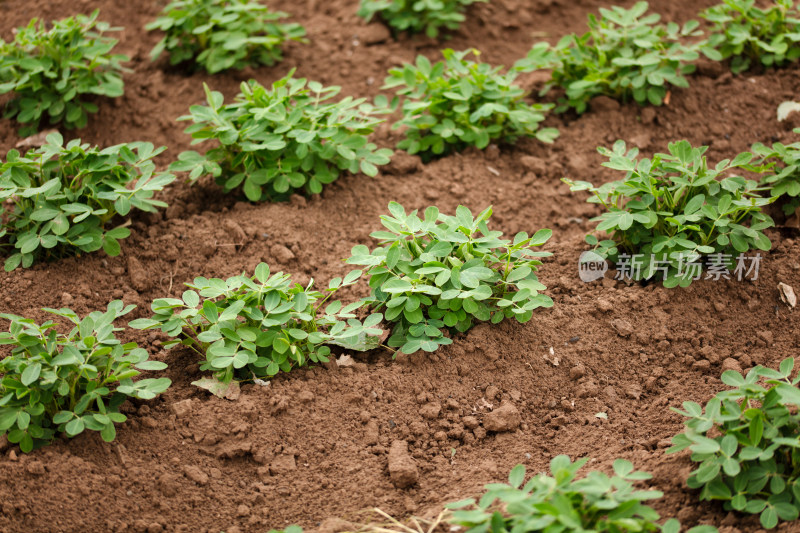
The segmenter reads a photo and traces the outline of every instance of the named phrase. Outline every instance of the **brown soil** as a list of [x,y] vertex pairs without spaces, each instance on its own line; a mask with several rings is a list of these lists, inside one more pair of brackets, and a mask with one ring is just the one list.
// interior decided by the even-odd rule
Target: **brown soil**
[[[790,126],[776,122],[776,105],[800,94],[800,69],[732,76],[719,65],[704,62],[687,90],[675,90],[669,106],[647,109],[600,100],[586,116],[547,119],[563,133],[552,147],[525,140],[514,147],[459,154],[422,166],[415,158],[399,157],[375,179],[359,176],[343,178],[315,199],[294,198],[292,203],[253,205],[222,196],[212,183],[192,188],[177,183],[167,194],[172,206],[160,215],[134,217],[133,234],[117,259],[95,254],[0,275],[0,310],[42,319],[41,307],[67,305],[83,314],[117,298],[140,305],[133,317],[146,316],[151,299],[180,293],[182,284],[197,275],[224,277],[251,270],[262,260],[304,282],[313,277],[323,282],[348,270],[341,262],[354,244],[366,243],[391,199],[413,209],[433,204],[450,213],[461,203],[475,210],[494,204],[493,226],[509,234],[549,227],[555,231],[541,276],[556,304],[525,325],[479,326],[435,354],[392,358],[386,352],[357,357],[353,367],[300,370],[274,379],[269,387],[245,386],[237,402],[216,399],[189,384],[201,375],[191,353],[162,351],[158,333],[125,332],[168,364],[174,386],[158,400],[132,406],[114,444],[104,444],[97,435],[84,435],[23,456],[9,447],[0,458],[0,532],[63,531],[264,531],[294,523],[316,530],[325,519],[363,520],[362,510],[376,506],[396,516],[437,514],[444,503],[473,495],[486,483],[503,480],[512,466],[524,462],[531,472],[545,470],[553,455],[593,456],[592,467],[608,469],[614,458],[624,456],[655,475],[652,485],[666,494],[655,506],[665,516],[678,516],[685,524],[712,523],[729,533],[758,530],[757,519],[725,514],[717,505],[703,504],[683,485],[691,466],[687,455],[664,456],[669,438],[681,429],[682,418],[667,409],[686,400],[705,401],[720,389],[721,362],[734,366],[772,365],[797,353],[798,319],[778,298],[778,281],[800,288],[799,244],[795,230],[782,227],[769,232],[775,247],[766,256],[757,282],[699,282],[682,291],[610,281],[584,285],[577,276],[577,261],[595,209],[560,183],[562,175],[599,181],[613,178],[600,168],[595,147],[622,138],[652,154],[678,138],[711,145],[711,159],[730,157],[756,141],[796,140]],[[241,81],[253,76],[266,85],[297,65],[299,75],[342,86],[344,95],[377,95],[386,69],[420,53],[436,58],[438,45],[422,37],[365,46],[369,30],[355,15],[357,1],[273,2],[307,27],[311,44],[290,46],[284,64],[218,76],[188,75],[147,59],[158,37],[141,29],[160,9],[156,2],[0,0],[0,37],[10,39],[12,30],[34,16],[50,19],[100,7],[102,19],[125,27],[119,49],[133,58],[123,99],[103,103],[80,137],[100,146],[141,139],[169,146],[161,166],[190,145],[175,118],[202,99],[202,81],[232,97]],[[447,45],[457,49],[478,46],[488,62],[509,65],[539,39],[584,30],[586,14],[607,3],[596,0],[498,0],[471,8],[468,22]],[[418,482],[405,490],[394,487],[387,469],[389,449],[395,440],[405,440],[420,472]],[[486,415],[505,401],[521,413],[520,429],[508,432],[485,431]],[[712,1],[652,1],[667,20],[683,20]],[[19,142],[14,123],[0,120],[0,154]],[[385,126],[376,135],[377,143],[391,147],[398,137]],[[533,90],[543,81],[531,75],[522,81]],[[623,338],[612,324],[635,329]],[[800,531],[794,523],[779,530]]]

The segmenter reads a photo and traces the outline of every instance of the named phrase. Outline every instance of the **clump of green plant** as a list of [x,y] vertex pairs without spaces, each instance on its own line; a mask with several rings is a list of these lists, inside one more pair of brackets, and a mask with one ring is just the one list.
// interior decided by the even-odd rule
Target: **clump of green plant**
[[253,0],[175,0],[163,9],[161,16],[146,26],[147,31],[160,30],[166,34],[151,52],[151,58],[156,60],[165,49],[169,54],[171,65],[191,61],[211,74],[232,68],[240,69],[250,65],[272,65],[282,60],[282,45],[288,41],[304,41],[305,30],[300,24],[278,22],[289,16],[285,13],[270,11],[265,5]]
[[657,106],[663,103],[671,86],[689,87],[685,75],[695,71],[694,61],[699,57],[700,44],[683,44],[686,38],[701,35],[697,21],[689,21],[682,27],[675,23],[658,24],[661,15],[653,13],[646,15],[648,2],[637,2],[631,9],[615,6],[610,9],[600,8],[600,18],[593,14],[589,14],[589,31],[582,35],[571,34],[564,37],[553,47],[545,43],[536,44],[527,57],[517,62],[515,69],[524,71],[552,69],[552,77],[541,93],[546,94],[554,86],[563,87],[566,93],[555,112],[562,112],[572,107],[579,113],[584,113],[592,98],[602,94],[621,101],[634,100],[641,105],[649,103]]
[[135,306],[124,307],[120,300],[109,303],[106,312],[94,311],[82,319],[70,309],[43,309],[49,313],[66,319],[75,326],[65,335],[57,331],[58,324],[50,320],[40,326],[31,319],[9,314],[0,314],[2,318],[10,321],[9,332],[0,332],[0,345],[11,345],[11,354],[0,360],[0,436],[6,434],[10,442],[18,444],[25,453],[51,442],[57,433],[63,432],[71,438],[86,430],[99,431],[104,441],[113,441],[116,435],[115,423],[125,422],[126,418],[118,409],[127,398],[152,399],[167,389],[172,381],[167,378],[149,378],[132,381],[143,370],[164,370],[167,364],[150,360],[147,351],[132,343],[123,344],[115,335],[114,321],[130,312]]
[[364,305],[358,302],[345,306],[339,301],[327,302],[341,288],[355,284],[362,272],[355,269],[343,278],[332,279],[324,293],[312,289],[313,281],[306,287],[291,283],[290,276],[282,273],[271,274],[268,265],[262,263],[257,266],[254,277],[234,276],[227,280],[199,277],[189,284],[181,299],[173,298],[158,299],[152,302],[153,318],[133,320],[129,325],[138,329],[158,328],[176,340],[165,343],[166,347],[182,344],[191,348],[204,358],[200,369],[212,371],[220,382],[228,383],[235,378],[242,380],[269,377],[312,363],[327,362],[333,345],[363,351],[377,347],[382,330],[376,327],[383,317],[377,312],[360,322],[353,313]]
[[762,231],[774,225],[772,219],[760,210],[773,199],[759,196],[760,189],[757,182],[738,175],[726,175],[737,169],[754,170],[749,164],[754,155],[745,151],[732,160],[726,159],[710,167],[705,154],[708,147],[693,147],[687,140],[669,144],[669,153],[637,160],[638,152],[636,148],[626,151],[625,141],[617,141],[612,150],[601,147],[597,150],[609,160],[602,165],[626,173],[625,179],[606,183],[597,188],[588,182],[564,180],[575,191],[589,191],[593,195],[588,201],[602,206],[606,212],[591,220],[598,222],[597,231],[611,233],[611,239],[599,242],[594,235],[587,236],[587,243],[596,245],[595,252],[622,267],[633,280],[649,279],[660,273],[666,287],[687,286],[700,275],[700,258],[712,256],[727,268],[736,253],[744,253],[752,249],[769,250],[772,243]]
[[701,490],[700,500],[723,500],[725,509],[760,515],[760,523],[767,529],[774,528],[780,520],[796,520],[800,511],[800,404],[800,377],[791,378],[794,362],[792,357],[782,361],[778,371],[758,366],[749,371],[745,377],[733,370],[724,371],[721,378],[731,389],[719,393],[706,404],[705,410],[696,402],[683,402],[684,410],[672,409],[687,418],[686,431],[673,437],[673,446],[666,453],[674,453],[688,448],[692,452],[691,460],[700,464],[688,479],[688,487]]
[[397,145],[411,154],[419,153],[427,158],[472,146],[483,149],[493,140],[513,144],[519,137],[534,137],[543,142],[550,143],[559,135],[556,128],[539,128],[540,123],[545,119],[545,112],[552,108],[552,104],[529,104],[524,101],[525,91],[513,83],[518,73],[512,71],[500,75],[501,67],[493,67],[486,63],[478,63],[465,58],[470,54],[479,55],[477,49],[459,52],[447,49],[442,52],[445,60],[432,65],[425,56],[417,56],[416,65],[407,64],[400,68],[391,69],[383,88],[394,88],[403,99],[403,118],[394,124],[394,128],[405,127],[405,138]]
[[[508,484],[493,483],[486,486],[486,492],[477,503],[473,498],[446,505],[454,511],[448,521],[453,524],[467,528],[467,533],[555,532],[578,531],[590,533],[627,532],[653,532],[678,533],[681,524],[672,518],[662,526],[656,523],[660,516],[646,501],[661,498],[664,494],[655,490],[637,490],[634,483],[653,478],[649,473],[634,470],[632,463],[619,458],[613,463],[614,476],[609,476],[603,472],[592,471],[583,479],[576,479],[578,472],[590,459],[584,458],[572,463],[567,455],[559,455],[550,461],[550,475],[543,473],[533,476],[525,484],[526,468],[519,464],[511,470]],[[713,526],[699,526],[691,529],[689,533],[709,533],[718,531]]]
[[213,138],[219,144],[202,155],[194,151],[183,152],[169,170],[189,172],[190,181],[211,174],[226,193],[240,187],[249,201],[281,200],[298,190],[311,194],[320,193],[324,184],[332,183],[345,171],[356,173],[360,171],[373,178],[377,173],[377,165],[387,164],[393,151],[379,148],[368,142],[368,136],[382,120],[375,116],[389,111],[369,105],[365,100],[348,97],[335,102],[330,102],[340,91],[340,87],[324,87],[317,82],[292,78],[293,71],[267,89],[253,80],[240,86],[242,91],[233,103],[225,105],[223,94],[206,89],[208,106],[195,105],[190,108],[190,114],[179,119],[194,122],[185,131],[193,136],[193,145]]
[[[761,185],[768,190],[771,196],[780,199],[785,199],[782,206],[784,213],[790,216],[800,205],[800,141],[787,145],[776,143],[769,147],[761,143],[754,144],[751,149],[756,156],[760,158],[759,163],[768,170],[761,181]],[[794,133],[800,133],[800,129],[796,129]]]
[[23,156],[16,150],[9,151],[6,162],[0,161],[0,201],[7,202],[0,205],[0,247],[12,248],[13,252],[5,261],[5,270],[10,271],[21,265],[26,268],[38,260],[57,258],[82,252],[89,253],[102,248],[109,256],[120,254],[119,240],[129,236],[130,231],[124,224],[108,230],[115,217],[128,215],[132,208],[153,212],[166,203],[153,199],[154,194],[175,179],[172,174],[156,173],[152,159],[166,148],[155,149],[151,143],[128,143],[101,149],[84,144],[77,139],[64,145],[61,134],[51,133],[41,148],[30,150]]
[[424,219],[418,218],[416,210],[408,214],[400,204],[393,202],[388,205],[391,216],[381,216],[381,221],[386,230],[371,233],[383,245],[371,251],[364,245],[355,246],[347,263],[368,266],[369,282],[372,292],[364,301],[377,310],[385,309],[385,320],[395,324],[388,345],[408,354],[421,350],[430,352],[453,341],[445,335],[448,327],[464,333],[477,321],[499,322],[506,318],[514,317],[522,323],[530,321],[534,309],[553,306],[553,300],[539,292],[547,288],[538,281],[535,271],[540,264],[539,258],[553,255],[548,252],[535,252],[531,248],[543,245],[553,233],[548,229],[540,230],[530,238],[526,233],[518,233],[512,241],[501,239],[502,232],[489,230],[488,222],[493,210],[489,207],[475,218],[465,206],[458,206],[455,216],[442,215],[435,206],[425,210]]
[[441,28],[456,30],[465,19],[464,12],[465,8],[475,2],[485,2],[489,0],[361,0],[358,16],[370,21],[377,15],[396,31],[407,31],[411,33],[418,33],[423,32],[431,38],[436,38],[439,34]]
[[13,41],[7,43],[0,38],[0,95],[13,92],[15,97],[7,104],[4,117],[15,119],[24,126],[20,132],[23,136],[37,132],[43,116],[52,124],[63,123],[69,129],[86,127],[89,113],[97,112],[97,105],[85,97],[92,95],[114,98],[122,95],[124,86],[120,73],[125,70],[120,64],[128,60],[127,56],[110,53],[118,41],[102,35],[106,32],[120,30],[97,20],[97,9],[90,16],[80,15],[53,22],[53,29],[47,30],[44,23],[36,19],[31,20],[28,26],[17,30]]
[[779,66],[789,61],[794,61],[800,58],[800,13],[792,0],[773,0],[767,8],[760,8],[755,5],[755,0],[724,0],[724,2],[702,12],[701,17],[712,23],[707,45],[704,49],[705,54],[715,60],[724,60],[731,59],[731,69],[735,74],[748,70],[754,61],[767,66]]

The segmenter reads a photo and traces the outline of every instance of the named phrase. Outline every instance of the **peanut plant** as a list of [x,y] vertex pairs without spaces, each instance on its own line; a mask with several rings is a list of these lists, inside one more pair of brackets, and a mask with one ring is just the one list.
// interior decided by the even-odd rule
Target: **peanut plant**
[[775,0],[768,2],[769,6],[764,8],[757,6],[755,0],[724,0],[724,2],[704,11],[700,16],[712,24],[707,45],[704,49],[705,54],[716,60],[730,60],[731,69],[735,74],[748,70],[754,62],[767,66],[780,66],[800,58],[800,14],[793,0]]
[[[762,196],[758,182],[736,175],[726,175],[738,169],[752,170],[753,153],[745,152],[711,166],[704,155],[708,147],[692,147],[688,141],[669,143],[669,153],[638,159],[638,150],[634,148],[628,151],[623,141],[618,141],[611,150],[601,147],[597,150],[609,160],[602,165],[625,173],[625,178],[595,187],[590,182],[563,180],[575,191],[589,191],[592,195],[588,201],[602,206],[604,212],[592,220],[598,222],[596,231],[610,233],[612,238],[600,241],[593,235],[587,236],[587,242],[596,246],[595,253],[620,265],[626,264],[628,272],[634,280],[650,279],[659,274],[666,287],[687,286],[701,274],[703,256],[717,258],[727,267],[731,262],[734,253],[744,253],[752,249],[768,251],[772,244],[763,231],[774,225],[772,219],[760,210],[774,199]],[[640,262],[634,266],[632,256],[640,256]]]
[[5,261],[5,270],[9,271],[21,266],[27,269],[36,261],[95,251],[101,248],[111,257],[120,254],[119,241],[131,235],[126,223],[109,228],[118,216],[128,216],[133,208],[152,213],[167,204],[152,197],[175,179],[172,174],[156,173],[153,158],[164,151],[164,147],[156,149],[149,143],[128,143],[101,149],[84,144],[78,139],[64,144],[61,134],[51,133],[42,148],[29,150],[23,157],[17,150],[9,151],[6,162],[0,161],[0,199],[7,202],[0,205],[0,248],[10,248],[12,252]]
[[721,379],[730,389],[719,393],[703,407],[695,402],[683,402],[684,410],[672,409],[686,418],[686,430],[673,438],[673,446],[666,453],[675,453],[688,448],[692,452],[691,461],[699,463],[688,479],[688,487],[700,490],[700,499],[722,501],[725,510],[759,515],[762,527],[769,529],[776,527],[780,520],[796,520],[800,514],[800,395],[800,377],[791,378],[795,359],[786,358],[777,370],[757,366],[744,375],[732,370],[724,371]]
[[114,441],[116,434],[115,423],[125,422],[126,416],[119,412],[119,407],[127,398],[152,399],[166,390],[172,382],[167,378],[149,378],[132,381],[143,371],[164,370],[167,364],[150,360],[147,351],[132,343],[123,344],[114,334],[122,328],[114,328],[114,321],[130,312],[135,306],[125,306],[119,300],[109,303],[106,312],[95,311],[82,318],[70,309],[44,309],[49,313],[65,319],[74,325],[68,333],[58,333],[58,323],[50,320],[40,325],[31,319],[4,313],[2,318],[10,321],[9,331],[0,333],[0,345],[11,346],[11,354],[0,361],[0,436],[6,434],[10,442],[19,444],[21,450],[26,453],[52,441],[58,432],[73,437],[87,430],[98,431],[105,442]]
[[282,60],[282,46],[289,41],[304,41],[305,29],[297,23],[284,23],[279,21],[289,16],[285,13],[272,11],[266,6],[254,0],[176,0],[164,7],[161,16],[146,26],[147,31],[160,30],[164,32],[164,36],[150,53],[154,61],[166,50],[172,65],[190,62],[212,74],[232,68],[241,69],[247,66],[272,65]]
[[660,15],[655,13],[647,14],[648,3],[642,1],[627,9],[615,6],[610,9],[600,8],[600,17],[589,14],[589,31],[582,35],[566,35],[554,47],[544,42],[534,46],[527,57],[517,62],[514,69],[526,72],[541,69],[551,69],[551,79],[540,94],[545,94],[557,86],[565,89],[565,97],[560,99],[556,112],[563,112],[572,107],[577,113],[583,113],[589,106],[592,98],[603,95],[622,101],[634,100],[641,105],[661,105],[671,87],[689,87],[686,76],[695,70],[694,62],[698,57],[701,43],[687,44],[684,40],[700,35],[697,21],[690,21],[681,26],[675,23],[659,24]]
[[401,205],[394,202],[389,204],[390,215],[380,216],[386,230],[371,233],[381,246],[371,251],[364,244],[353,247],[348,263],[367,266],[372,294],[363,301],[376,310],[385,309],[385,320],[395,324],[387,345],[408,354],[422,350],[430,352],[453,341],[446,335],[450,328],[464,333],[477,321],[499,322],[512,317],[523,323],[532,319],[534,309],[553,306],[553,300],[541,293],[546,287],[539,282],[535,273],[542,257],[550,256],[550,252],[535,252],[533,248],[544,244],[552,234],[552,230],[541,230],[531,237],[524,233],[517,234],[512,241],[501,238],[502,232],[488,230],[488,221],[493,211],[489,207],[475,218],[464,205],[457,208],[455,216],[444,215],[435,207],[428,207],[421,219],[415,210],[407,214]]
[[370,22],[376,15],[396,31],[407,31],[411,33],[419,33],[424,32],[428,37],[435,38],[439,36],[442,28],[449,30],[456,30],[465,19],[464,12],[466,7],[476,2],[485,2],[489,0],[361,0],[358,15]]
[[426,159],[473,146],[484,150],[492,140],[510,144],[522,137],[533,137],[542,142],[551,143],[558,135],[558,130],[551,128],[539,128],[551,104],[530,104],[525,101],[525,90],[513,84],[517,74],[514,70],[500,75],[501,68],[468,60],[468,54],[480,55],[476,50],[457,52],[447,48],[442,53],[445,61],[433,64],[421,54],[414,65],[409,64],[390,70],[383,88],[393,88],[402,99],[403,118],[394,124],[394,128],[405,128],[405,138],[397,146],[411,154],[420,154]]
[[[661,498],[664,494],[655,490],[637,490],[635,484],[653,478],[649,473],[634,470],[632,463],[623,459],[614,460],[612,477],[600,471],[591,471],[583,478],[577,479],[578,471],[591,459],[585,458],[572,462],[567,455],[559,455],[550,461],[550,475],[543,473],[530,477],[525,483],[526,468],[519,464],[510,471],[508,484],[494,483],[486,486],[486,491],[479,501],[469,499],[449,504],[445,507],[454,510],[447,522],[465,528],[467,533],[566,532],[604,533],[619,532],[650,532],[679,533],[681,524],[675,519],[671,519],[660,525],[656,522],[661,516],[645,502]],[[711,526],[696,526],[686,533],[716,533],[717,529]]]
[[128,326],[138,329],[158,329],[174,338],[164,346],[184,345],[195,351],[202,359],[200,369],[213,372],[216,379],[223,383],[269,377],[312,363],[323,363],[329,360],[332,345],[362,351],[377,347],[382,330],[376,327],[383,317],[378,313],[370,315],[361,323],[354,314],[364,303],[358,302],[344,306],[340,301],[327,301],[339,289],[356,283],[362,273],[356,269],[343,278],[334,278],[324,292],[312,290],[313,281],[306,287],[291,283],[290,276],[282,273],[272,274],[264,262],[256,267],[254,277],[239,275],[226,280],[200,277],[189,283],[181,298],[162,298],[154,300],[151,307],[154,314],[151,318],[134,320]]
[[311,194],[320,193],[324,185],[334,182],[343,172],[356,173],[360,171],[369,176],[377,176],[377,166],[387,164],[392,153],[390,149],[378,149],[375,144],[368,142],[368,136],[382,120],[375,117],[389,111],[367,104],[365,100],[347,97],[335,102],[330,101],[339,93],[340,87],[324,87],[317,82],[292,78],[293,71],[277,82],[269,90],[252,80],[241,85],[241,92],[233,103],[225,104],[223,94],[206,89],[207,106],[195,105],[190,108],[190,114],[178,119],[194,122],[185,131],[193,137],[193,144],[214,140],[218,144],[203,154],[192,151],[183,152],[169,170],[189,172],[189,179],[193,181],[205,175],[213,176],[226,193],[240,188],[249,201],[286,200],[294,190]]
[[118,41],[103,34],[120,30],[98,20],[99,11],[95,10],[90,16],[80,15],[53,22],[49,31],[42,20],[34,19],[26,26],[17,30],[11,43],[0,40],[0,95],[13,92],[13,98],[7,103],[4,116],[23,124],[20,135],[29,135],[38,131],[41,122],[56,124],[63,123],[66,128],[82,128],[87,125],[89,113],[96,113],[98,109],[94,96],[114,98],[122,96],[124,86],[121,74],[125,70],[120,63],[128,60],[127,56],[110,53]]

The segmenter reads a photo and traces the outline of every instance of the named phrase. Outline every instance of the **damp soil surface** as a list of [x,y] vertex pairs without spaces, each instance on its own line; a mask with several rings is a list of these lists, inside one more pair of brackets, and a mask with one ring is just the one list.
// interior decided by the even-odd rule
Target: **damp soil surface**
[[[678,516],[684,524],[714,523],[725,533],[758,531],[758,520],[725,513],[718,505],[703,503],[684,484],[691,467],[687,454],[664,456],[670,437],[682,429],[682,418],[668,409],[687,400],[705,401],[724,387],[718,378],[724,368],[747,369],[798,355],[798,314],[779,301],[778,282],[800,288],[800,242],[794,223],[776,215],[777,227],[767,232],[775,247],[764,255],[757,280],[698,281],[684,290],[612,280],[582,283],[576,266],[597,209],[559,181],[563,176],[600,182],[619,177],[601,167],[595,148],[622,138],[647,154],[666,150],[666,143],[682,138],[708,146],[712,161],[731,157],[756,142],[795,142],[794,123],[776,121],[776,105],[800,94],[800,71],[795,67],[733,76],[721,65],[706,62],[690,78],[691,88],[672,92],[668,106],[650,109],[599,98],[584,116],[549,117],[547,124],[561,129],[561,136],[551,147],[526,139],[515,146],[459,153],[427,164],[402,153],[375,178],[346,176],[314,198],[294,197],[290,203],[254,205],[222,194],[211,181],[190,187],[178,181],[163,195],[171,207],[156,215],[135,215],[120,257],[108,258],[102,252],[0,274],[0,310],[44,320],[43,307],[69,306],[83,315],[117,298],[139,306],[130,318],[146,316],[152,298],[180,295],[183,283],[199,275],[222,278],[248,271],[263,260],[305,284],[312,278],[322,284],[348,271],[342,261],[355,244],[367,244],[390,200],[416,210],[433,204],[450,213],[461,203],[476,211],[494,205],[493,228],[511,234],[547,227],[555,230],[540,277],[556,304],[524,324],[480,325],[435,353],[393,357],[387,351],[353,355],[352,364],[298,370],[275,378],[268,387],[244,385],[237,401],[218,399],[190,384],[201,377],[195,356],[183,350],[163,351],[160,333],[124,331],[168,366],[174,386],[156,400],[124,405],[129,417],[112,445],[89,433],[26,455],[0,442],[0,532],[259,532],[292,524],[334,532],[369,519],[363,511],[376,507],[396,517],[437,515],[445,503],[477,494],[483,484],[504,480],[511,467],[522,462],[533,472],[544,471],[555,454],[594,458],[589,466],[607,470],[618,456],[655,475],[647,485],[666,494],[654,504],[662,516]],[[310,44],[290,44],[283,64],[216,75],[191,74],[147,58],[158,37],[142,30],[162,6],[152,1],[0,0],[0,37],[7,39],[33,16],[51,19],[100,8],[101,18],[121,27],[119,50],[132,58],[124,98],[98,102],[101,109],[79,136],[101,147],[141,139],[170,148],[158,161],[162,168],[190,143],[176,119],[203,98],[203,81],[231,98],[249,77],[268,85],[296,66],[298,75],[341,86],[344,95],[378,95],[386,69],[422,54],[435,59],[440,45],[426,38],[390,38],[385,29],[356,18],[357,0],[272,2],[307,28]],[[538,41],[585,29],[586,15],[605,3],[595,0],[495,0],[470,7],[467,23],[446,44],[455,49],[478,47],[487,62],[509,65]],[[418,470],[409,487],[397,488],[387,471],[393,446],[397,455],[405,450]],[[660,0],[651,3],[668,20],[684,21],[710,1]],[[0,155],[20,142],[14,123],[0,119]],[[399,136],[386,125],[373,138],[380,146],[394,146]],[[519,82],[536,93],[544,79],[528,75]],[[362,288],[342,294],[349,301],[364,296]],[[789,523],[779,531],[799,531]]]

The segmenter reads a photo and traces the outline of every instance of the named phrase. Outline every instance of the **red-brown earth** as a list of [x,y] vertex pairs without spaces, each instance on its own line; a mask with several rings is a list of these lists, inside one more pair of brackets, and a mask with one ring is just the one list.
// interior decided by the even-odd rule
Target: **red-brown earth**
[[[0,310],[45,320],[41,307],[66,305],[83,314],[119,297],[140,307],[130,317],[147,316],[151,299],[181,293],[183,283],[198,275],[225,277],[249,271],[262,260],[306,283],[310,277],[322,283],[349,270],[342,262],[354,244],[368,243],[389,200],[413,209],[434,204],[447,213],[461,203],[475,210],[494,205],[493,227],[508,234],[548,227],[555,231],[540,275],[556,305],[536,312],[529,324],[480,325],[432,355],[354,354],[354,366],[303,369],[275,378],[268,388],[247,384],[236,402],[218,399],[189,384],[201,376],[191,352],[162,350],[160,333],[122,332],[168,364],[173,387],[156,400],[127,406],[129,417],[112,445],[89,433],[25,455],[6,445],[0,457],[0,532],[65,531],[175,531],[208,532],[263,531],[296,523],[310,529],[338,530],[335,519],[363,522],[363,510],[376,506],[395,516],[436,516],[444,503],[477,494],[485,483],[503,480],[515,463],[542,472],[555,454],[595,458],[589,467],[607,469],[617,456],[655,474],[650,486],[666,493],[654,506],[665,516],[677,516],[687,525],[710,522],[726,533],[758,531],[757,519],[724,513],[718,505],[702,503],[684,485],[691,465],[686,454],[664,456],[670,437],[682,429],[682,418],[668,409],[686,400],[705,401],[722,388],[721,369],[771,365],[797,353],[798,315],[779,301],[778,282],[800,288],[798,233],[779,216],[757,281],[703,281],[675,290],[609,280],[585,285],[578,277],[577,260],[597,209],[559,181],[562,176],[599,181],[619,177],[601,167],[595,148],[621,138],[650,155],[678,138],[709,146],[711,160],[731,157],[756,142],[795,141],[791,124],[776,122],[776,105],[800,94],[798,67],[733,76],[721,65],[703,61],[688,90],[673,90],[669,106],[648,109],[600,98],[584,116],[550,117],[546,123],[562,131],[552,147],[527,140],[512,146],[456,154],[423,166],[415,157],[399,156],[374,179],[361,175],[342,178],[316,198],[256,206],[222,194],[212,182],[190,187],[178,181],[163,195],[172,205],[162,214],[133,217],[133,233],[115,259],[99,253],[0,274]],[[443,45],[422,37],[391,40],[381,28],[356,18],[357,1],[272,2],[307,28],[310,44],[290,44],[283,64],[213,76],[188,74],[147,57],[159,36],[142,30],[161,8],[157,2],[0,0],[0,38],[11,39],[13,30],[35,16],[51,19],[100,8],[102,19],[124,27],[118,49],[132,58],[124,98],[100,102],[100,111],[79,134],[83,140],[103,146],[139,139],[170,147],[157,161],[162,169],[190,144],[176,118],[203,99],[203,81],[232,99],[240,82],[252,77],[267,85],[296,66],[298,75],[341,86],[344,95],[378,95],[386,69],[422,53],[436,59],[440,46],[480,48],[483,60],[508,66],[538,40],[585,29],[586,15],[606,3],[594,0],[499,0],[472,6],[462,29]],[[405,440],[420,472],[416,485],[396,489],[387,472],[388,451],[395,440]],[[513,431],[486,431],[487,415],[506,401],[519,411],[522,423]],[[685,21],[712,1],[653,1],[666,20]],[[14,122],[1,120],[0,154],[19,142]],[[392,147],[399,137],[386,124],[373,137],[379,145]],[[534,91],[542,85],[541,76],[531,75],[520,82]],[[365,294],[361,285],[342,296],[350,301]],[[796,524],[783,524],[778,531],[800,531]]]

